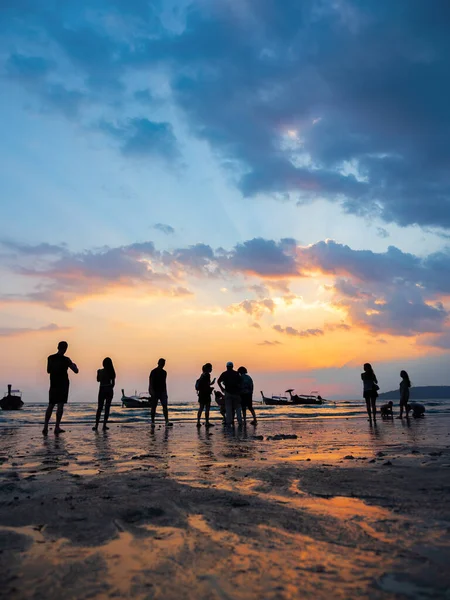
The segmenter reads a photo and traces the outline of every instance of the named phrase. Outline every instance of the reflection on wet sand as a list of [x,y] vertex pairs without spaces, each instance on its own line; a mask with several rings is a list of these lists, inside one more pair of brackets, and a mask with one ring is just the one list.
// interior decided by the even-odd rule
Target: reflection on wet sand
[[[447,487],[441,481],[450,463],[449,437],[445,422],[425,422],[377,424],[377,429],[354,423],[260,423],[256,436],[253,431],[175,427],[113,427],[106,434],[73,428],[69,435],[44,439],[37,432],[17,430],[13,436],[5,436],[0,475],[0,566],[9,598],[20,589],[20,598],[61,599],[69,587],[73,599],[131,597],[141,599],[216,598],[286,600],[298,598],[341,598],[368,597],[386,600],[411,589],[431,590],[437,599],[450,584],[442,563],[450,558],[442,524],[450,519]],[[276,433],[298,436],[273,439]]]

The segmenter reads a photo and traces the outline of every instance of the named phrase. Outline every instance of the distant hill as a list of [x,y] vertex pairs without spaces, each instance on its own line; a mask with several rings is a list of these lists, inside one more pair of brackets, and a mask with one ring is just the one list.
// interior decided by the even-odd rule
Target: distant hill
[[[450,386],[420,386],[416,387],[412,387],[410,390],[411,401],[412,400],[450,399]],[[379,398],[383,400],[399,400],[399,389],[379,394]]]

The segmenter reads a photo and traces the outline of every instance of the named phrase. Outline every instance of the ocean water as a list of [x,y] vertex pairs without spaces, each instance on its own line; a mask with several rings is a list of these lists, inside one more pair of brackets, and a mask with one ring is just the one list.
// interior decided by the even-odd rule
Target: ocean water
[[[256,400],[254,406],[258,420],[287,420],[310,419],[314,420],[327,419],[360,418],[366,415],[365,402],[357,400],[347,400],[329,401],[323,405],[283,406],[267,406]],[[21,411],[0,411],[0,426],[21,426],[42,424],[46,407],[46,403],[27,403],[25,398],[25,404]],[[134,409],[122,407],[120,399],[114,399],[111,409],[110,418],[110,423],[148,423],[150,416],[150,408]],[[97,407],[96,403],[88,402],[69,403],[67,403],[63,419],[64,424],[88,424],[94,420]],[[171,404],[169,399],[169,418],[175,422],[195,422],[198,408],[197,402]],[[424,400],[420,401],[426,408],[426,413],[431,415],[442,414],[450,415],[450,400]],[[211,420],[220,420],[221,416],[217,404],[213,401],[211,407]],[[157,420],[162,420],[162,409],[158,405],[157,414]],[[394,402],[394,414],[398,412],[398,403]],[[381,400],[378,405],[382,404]]]

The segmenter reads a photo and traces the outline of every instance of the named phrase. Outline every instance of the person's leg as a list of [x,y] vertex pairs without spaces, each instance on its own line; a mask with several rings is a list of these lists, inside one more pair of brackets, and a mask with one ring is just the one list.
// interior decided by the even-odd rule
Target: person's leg
[[154,424],[155,422],[156,413],[156,409],[158,401],[158,398],[156,397],[152,397],[151,400],[151,423]]
[[235,395],[237,396],[234,397],[233,407],[236,413],[236,416],[239,426],[242,426],[243,424],[242,412],[241,405],[241,401],[240,396]]
[[47,435],[48,431],[48,427],[51,416],[55,405],[53,403],[49,403],[49,404],[46,410],[45,417],[43,432],[44,435]]
[[206,427],[209,427],[214,426],[210,423],[209,419],[210,413],[210,401],[205,403],[205,423]]
[[95,426],[92,428],[95,432],[98,428],[104,404],[104,397],[101,391],[99,389],[98,400],[98,406],[96,414],[96,419]]
[[247,406],[253,418],[253,420],[251,423],[252,425],[256,425],[257,423],[256,415],[255,411],[253,407],[252,396],[250,393],[247,402]]
[[372,419],[371,410],[371,403],[369,398],[365,398],[366,403],[366,407],[369,418],[370,421]]
[[233,399],[231,395],[227,393],[225,393],[225,404],[226,422],[227,426],[231,426],[233,423]]
[[64,408],[65,404],[63,403],[58,403],[57,407],[56,418],[55,428],[54,433],[56,434],[63,433],[64,431],[60,426],[62,418],[64,412]]
[[163,410],[163,413],[165,420],[166,425],[172,425],[169,421],[168,410],[168,399],[167,395],[162,395],[160,399]]
[[371,404],[373,419],[376,420],[376,396],[372,396],[371,399]]
[[199,406],[197,414],[197,426],[199,426],[201,425],[200,420],[202,415],[203,409],[203,403],[199,401]]
[[106,401],[105,406],[104,419],[103,426],[103,430],[107,430],[108,429],[107,424],[109,418],[110,410],[112,399],[107,398]]

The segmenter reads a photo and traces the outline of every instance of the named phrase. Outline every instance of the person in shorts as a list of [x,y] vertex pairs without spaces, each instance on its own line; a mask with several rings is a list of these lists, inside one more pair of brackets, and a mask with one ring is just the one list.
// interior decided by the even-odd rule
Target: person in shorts
[[202,368],[202,373],[196,384],[198,395],[199,408],[197,415],[197,427],[201,426],[200,420],[204,409],[205,412],[205,426],[209,428],[213,426],[209,420],[211,401],[211,396],[215,380],[211,381],[211,377],[212,367],[211,363],[206,363]]
[[56,354],[50,355],[47,360],[47,372],[50,376],[49,405],[46,411],[44,427],[42,432],[45,437],[48,433],[48,427],[55,405],[57,405],[56,419],[54,433],[56,435],[65,432],[60,426],[64,410],[64,405],[68,402],[69,388],[69,382],[68,371],[69,367],[76,375],[79,371],[77,365],[68,357],[65,354],[68,348],[68,343],[62,340],[58,345]]
[[149,394],[151,398],[151,422],[153,426],[155,424],[156,410],[158,401],[160,401],[163,410],[166,426],[172,426],[172,422],[169,422],[168,411],[167,377],[167,373],[164,368],[166,362],[164,358],[159,358],[157,367],[152,370],[149,377]]
[[247,409],[249,410],[253,417],[251,424],[256,426],[257,422],[255,411],[252,403],[253,393],[254,387],[252,378],[248,374],[246,367],[240,366],[237,371],[241,377],[241,403],[244,425],[246,424],[246,417]]

